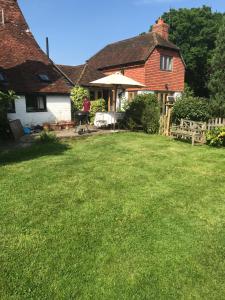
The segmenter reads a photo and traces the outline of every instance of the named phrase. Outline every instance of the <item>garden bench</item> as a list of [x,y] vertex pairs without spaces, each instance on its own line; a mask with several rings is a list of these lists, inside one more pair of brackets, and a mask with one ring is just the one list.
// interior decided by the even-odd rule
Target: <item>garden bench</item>
[[183,119],[181,119],[180,125],[172,125],[171,132],[171,136],[182,139],[191,140],[193,145],[196,143],[200,143],[202,144],[206,142],[205,134],[207,126],[208,125],[204,122],[197,122],[189,120]]

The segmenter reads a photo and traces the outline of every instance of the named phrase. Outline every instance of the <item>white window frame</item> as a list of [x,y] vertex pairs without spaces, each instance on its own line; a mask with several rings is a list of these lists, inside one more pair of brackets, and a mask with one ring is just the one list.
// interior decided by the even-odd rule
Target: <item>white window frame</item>
[[171,56],[161,55],[160,58],[160,70],[163,71],[167,71],[172,72],[173,70],[173,57]]

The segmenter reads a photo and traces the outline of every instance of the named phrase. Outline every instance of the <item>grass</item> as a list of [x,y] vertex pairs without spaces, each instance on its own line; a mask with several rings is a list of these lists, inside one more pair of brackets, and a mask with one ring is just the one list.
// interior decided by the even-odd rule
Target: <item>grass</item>
[[0,214],[0,299],[6,299],[218,299],[224,299],[225,289],[225,150],[206,147],[192,147],[188,144],[174,141],[158,136],[150,136],[139,133],[124,133],[104,136],[98,136],[62,144],[42,145],[35,145],[27,149],[0,153],[0,197],[1,201]]

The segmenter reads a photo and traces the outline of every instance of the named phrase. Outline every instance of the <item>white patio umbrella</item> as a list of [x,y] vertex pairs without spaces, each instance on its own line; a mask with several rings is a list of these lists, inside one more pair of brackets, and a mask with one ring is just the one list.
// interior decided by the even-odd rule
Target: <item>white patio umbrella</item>
[[113,107],[114,117],[114,131],[115,129],[115,122],[116,106],[117,92],[119,88],[123,89],[132,88],[137,88],[144,87],[144,85],[128,77],[123,75],[119,72],[117,72],[115,73],[102,78],[95,81],[90,82],[91,85],[99,87],[105,87],[112,88],[114,91]]

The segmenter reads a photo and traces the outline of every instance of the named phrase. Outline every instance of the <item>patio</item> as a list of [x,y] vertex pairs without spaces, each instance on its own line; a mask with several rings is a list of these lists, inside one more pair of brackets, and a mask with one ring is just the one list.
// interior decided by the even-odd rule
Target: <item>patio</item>
[[[103,129],[97,128],[93,126],[90,126],[89,132],[87,132],[83,134],[78,134],[78,131],[77,133],[73,127],[73,129],[50,131],[55,134],[57,138],[61,140],[71,139],[79,139],[85,137],[97,136],[101,135],[105,135],[122,132],[127,132],[127,130],[123,130],[119,129],[115,131],[110,129]],[[37,141],[40,135],[40,133],[36,133],[34,134],[26,135],[20,138],[19,140],[15,141],[3,142],[5,143],[0,144],[0,151],[11,150],[16,149],[25,148],[29,147]]]

